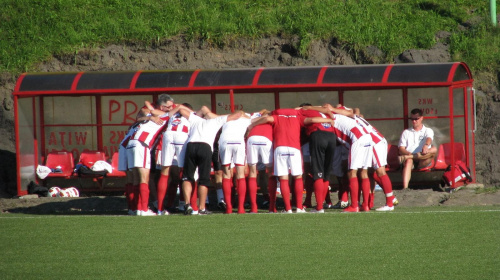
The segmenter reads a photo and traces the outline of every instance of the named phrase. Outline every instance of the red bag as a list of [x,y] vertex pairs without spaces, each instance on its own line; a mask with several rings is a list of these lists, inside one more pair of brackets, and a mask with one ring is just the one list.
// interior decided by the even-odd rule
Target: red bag
[[[472,178],[470,174],[470,169],[461,161],[456,161],[454,166],[449,165],[446,170],[442,178],[442,185],[454,188],[460,187],[469,182],[472,182]],[[455,183],[453,187],[453,183],[452,185],[453,180]]]

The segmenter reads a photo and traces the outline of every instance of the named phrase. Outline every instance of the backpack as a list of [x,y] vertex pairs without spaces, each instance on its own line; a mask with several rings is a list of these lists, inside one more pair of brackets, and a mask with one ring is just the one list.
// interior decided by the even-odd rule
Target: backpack
[[75,169],[79,177],[91,176],[97,177],[104,176],[109,172],[105,170],[101,171],[95,171],[88,167],[82,164],[78,164]]
[[[472,182],[472,178],[470,174],[470,169],[466,165],[466,164],[461,161],[456,161],[454,166],[450,165],[448,166],[443,175],[441,185],[444,187],[449,187],[453,189],[460,187],[467,183]],[[455,183],[452,188],[452,184],[453,180]]]
[[48,196],[49,189],[47,187],[41,186],[36,183],[32,181],[31,180],[28,186],[28,193],[31,194],[36,194],[40,196],[44,197]]

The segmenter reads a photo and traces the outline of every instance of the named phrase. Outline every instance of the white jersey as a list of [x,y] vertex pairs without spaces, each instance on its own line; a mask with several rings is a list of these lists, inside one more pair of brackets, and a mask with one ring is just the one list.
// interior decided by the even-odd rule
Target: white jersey
[[219,140],[219,153],[220,163],[223,165],[227,165],[233,163],[240,166],[245,164],[246,154],[245,145],[245,141],[244,137],[247,129],[251,122],[251,120],[244,117],[238,119],[233,121],[227,122],[222,126],[222,131]]
[[219,139],[219,143],[224,142],[231,142],[235,141],[239,142],[244,143],[244,138],[246,131],[248,127],[251,123],[251,120],[247,118],[243,117],[233,121],[227,122],[222,126],[222,131]]
[[431,138],[433,141],[434,135],[434,131],[430,128],[423,126],[421,130],[417,131],[412,128],[404,130],[400,138],[399,147],[405,147],[406,150],[411,153],[421,152],[423,147],[425,144],[427,138]]
[[190,115],[188,120],[191,126],[191,132],[189,133],[189,137],[187,143],[196,142],[206,143],[210,145],[212,152],[213,150],[213,144],[218,131],[227,121],[227,115],[217,117],[217,118],[207,120],[198,116],[193,112]]

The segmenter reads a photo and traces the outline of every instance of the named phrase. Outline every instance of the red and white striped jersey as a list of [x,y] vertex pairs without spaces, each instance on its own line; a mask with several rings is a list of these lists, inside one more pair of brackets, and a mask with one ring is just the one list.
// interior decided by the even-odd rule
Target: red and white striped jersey
[[168,114],[163,115],[159,118],[165,122],[161,126],[151,121],[148,121],[139,125],[137,130],[130,139],[132,140],[137,140],[150,148],[152,148],[154,142],[159,134],[161,134],[166,127],[169,119]]
[[334,114],[334,131],[339,141],[349,147],[358,139],[364,135],[369,133],[364,127],[364,124],[355,120],[355,119],[342,115]]
[[166,130],[168,132],[172,131],[174,132],[178,132],[189,133],[190,124],[188,120],[179,113],[176,113],[170,118],[168,122],[168,126]]
[[383,135],[374,127],[363,118],[359,116],[355,115],[355,119],[357,123],[360,123],[364,130],[366,132],[370,134],[374,143],[377,144],[383,140],[384,139],[385,139]]
[[140,123],[136,122],[131,126],[130,127],[127,133],[124,137],[120,143],[120,145],[126,148],[132,136],[137,130]]

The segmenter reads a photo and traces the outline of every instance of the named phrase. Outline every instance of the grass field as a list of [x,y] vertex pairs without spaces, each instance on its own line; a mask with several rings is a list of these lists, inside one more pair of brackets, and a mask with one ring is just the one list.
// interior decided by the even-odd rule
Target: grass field
[[58,216],[7,214],[0,215],[0,273],[2,279],[129,279],[313,279],[497,279],[500,274],[500,252],[498,238],[500,231],[500,207],[433,207],[429,208],[398,208],[393,213],[376,213],[342,214],[337,211],[330,211],[325,214],[270,214],[189,216],[177,215],[156,217],[100,216]]

